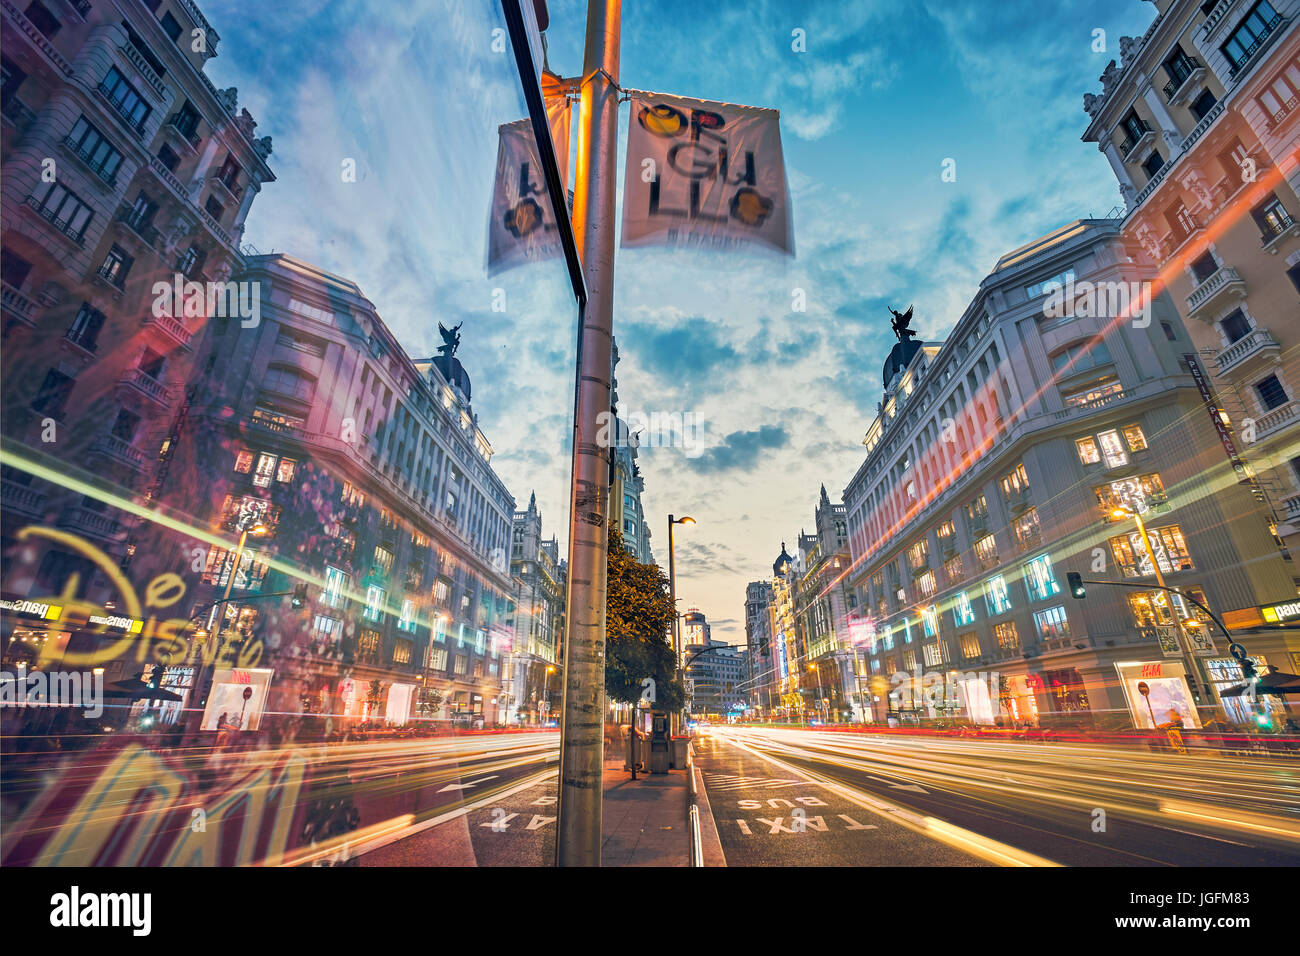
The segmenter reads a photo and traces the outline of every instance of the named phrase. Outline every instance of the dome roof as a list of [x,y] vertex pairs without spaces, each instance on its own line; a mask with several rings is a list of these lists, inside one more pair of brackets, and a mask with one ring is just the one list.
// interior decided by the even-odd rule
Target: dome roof
[[793,564],[793,559],[787,552],[785,543],[782,542],[781,552],[773,566],[774,576],[779,577],[784,576],[787,568]]
[[890,382],[897,373],[907,368],[910,364],[917,351],[921,349],[922,343],[915,339],[909,339],[895,344],[891,350],[882,370],[882,386],[887,389]]

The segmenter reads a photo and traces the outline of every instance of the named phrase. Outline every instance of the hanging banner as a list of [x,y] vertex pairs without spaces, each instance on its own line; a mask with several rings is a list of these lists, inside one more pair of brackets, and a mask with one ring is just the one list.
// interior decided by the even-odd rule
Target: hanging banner
[[[530,121],[523,119],[499,126],[499,143],[488,237],[488,274],[492,275],[525,263],[563,257],[563,252],[536,142]],[[570,105],[566,94],[546,98],[548,118],[562,184],[567,184],[569,147]]]
[[789,194],[784,165],[777,110],[632,91],[630,101],[621,244],[625,247],[670,246],[726,250],[754,244],[794,255]]

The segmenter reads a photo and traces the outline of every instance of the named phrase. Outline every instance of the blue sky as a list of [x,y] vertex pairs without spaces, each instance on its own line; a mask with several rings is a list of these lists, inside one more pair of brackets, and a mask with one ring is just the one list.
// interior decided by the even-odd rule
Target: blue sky
[[[836,500],[864,456],[861,440],[880,398],[880,365],[893,341],[886,307],[914,305],[923,338],[943,338],[999,255],[1074,218],[1104,214],[1121,201],[1113,175],[1094,145],[1082,143],[1082,94],[1093,91],[1122,34],[1142,35],[1155,13],[1145,0],[946,0],[784,3],[761,0],[669,3],[624,1],[622,81],[628,87],[780,109],[798,255],[792,260],[645,249],[618,251],[614,328],[620,344],[619,391],[624,409],[694,413],[707,451],[693,459],[672,448],[642,449],[641,460],[657,556],[665,564],[665,515],[691,513],[700,523],[678,534],[678,594],[710,616],[716,637],[742,643],[744,584],[767,574],[781,545],[809,526],[822,481]],[[208,73],[219,87],[233,86],[273,143],[276,176],[253,204],[244,239],[262,251],[285,251],[356,281],[412,356],[429,355],[438,344],[437,321],[459,322],[480,423],[497,451],[493,464],[522,505],[535,488],[548,535],[565,527],[575,319],[559,263],[541,263],[488,278],[483,262],[497,125],[524,115],[508,54],[493,52],[493,30],[505,24],[491,0],[399,4],[337,0],[251,5],[245,0],[209,0],[201,6],[222,39]],[[581,72],[585,3],[551,0],[548,62],[563,76]],[[341,163],[357,160],[357,182],[342,182]],[[956,182],[941,181],[942,162],[956,160]],[[794,289],[804,290],[807,312],[791,312]],[[492,293],[504,288],[506,311],[491,312]],[[806,53],[791,50],[794,29],[804,30]],[[1106,52],[1093,52],[1096,29],[1105,30]]]

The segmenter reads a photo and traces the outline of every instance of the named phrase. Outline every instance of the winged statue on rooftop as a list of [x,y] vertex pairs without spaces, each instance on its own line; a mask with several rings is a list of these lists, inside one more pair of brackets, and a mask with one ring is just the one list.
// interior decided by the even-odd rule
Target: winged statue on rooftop
[[443,340],[444,344],[437,349],[438,353],[446,355],[449,359],[453,356],[460,343],[459,329],[463,326],[463,322],[458,324],[449,330],[439,322],[439,332]]
[[894,318],[891,324],[893,330],[901,343],[915,336],[915,330],[911,329],[910,325],[913,315],[913,306],[909,305],[908,309],[903,314],[889,307]]

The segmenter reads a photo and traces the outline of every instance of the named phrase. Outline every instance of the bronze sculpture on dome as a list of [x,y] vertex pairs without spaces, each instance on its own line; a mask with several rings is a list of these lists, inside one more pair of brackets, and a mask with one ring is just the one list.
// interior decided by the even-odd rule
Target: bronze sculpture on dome
[[900,342],[905,342],[917,333],[909,327],[913,314],[913,306],[909,305],[905,313],[901,313],[889,307],[894,319],[891,324],[893,330]]

